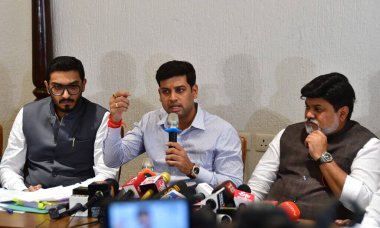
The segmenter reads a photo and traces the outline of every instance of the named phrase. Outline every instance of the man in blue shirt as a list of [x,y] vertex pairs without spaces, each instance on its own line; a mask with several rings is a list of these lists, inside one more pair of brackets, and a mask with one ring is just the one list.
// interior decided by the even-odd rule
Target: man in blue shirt
[[[142,153],[146,152],[153,162],[155,171],[160,172],[170,172],[172,182],[184,179],[192,179],[198,183],[205,182],[215,186],[227,180],[231,180],[237,185],[242,184],[243,176],[243,169],[240,139],[236,130],[226,121],[203,110],[199,104],[194,101],[198,95],[198,87],[194,68],[190,63],[182,61],[169,61],[159,68],[156,75],[156,79],[159,86],[158,90],[162,108],[145,114],[142,118],[124,138],[120,137],[120,127],[122,123],[122,114],[128,110],[130,93],[123,91],[118,91],[110,97],[110,118],[108,124],[109,128],[105,142],[104,159],[106,165],[110,167],[118,167],[136,157]],[[183,131],[177,135],[177,142],[168,142],[168,133],[164,130],[168,127],[167,120],[169,113],[177,113],[179,118],[179,129]]]

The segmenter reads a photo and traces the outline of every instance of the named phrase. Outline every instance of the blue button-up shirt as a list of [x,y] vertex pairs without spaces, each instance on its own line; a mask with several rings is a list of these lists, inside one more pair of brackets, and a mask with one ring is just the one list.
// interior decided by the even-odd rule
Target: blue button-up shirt
[[[231,180],[238,186],[242,184],[243,178],[243,168],[241,146],[240,138],[236,130],[229,123],[217,116],[204,111],[198,104],[197,113],[190,127],[178,134],[177,141],[184,149],[192,162],[200,166],[200,171],[195,181],[199,183],[205,182],[213,186],[215,186],[227,180]],[[165,160],[168,138],[168,134],[164,129],[168,127],[167,122],[168,113],[163,108],[147,113],[143,117],[130,132],[129,130],[122,140],[120,136],[120,129],[115,129],[109,128],[107,136],[104,145],[104,160],[106,165],[110,167],[118,167],[136,157],[145,151],[152,160],[154,164],[154,171],[159,172],[169,172],[171,175],[171,183],[180,180],[189,179],[186,175],[179,171],[176,167],[168,165]]]

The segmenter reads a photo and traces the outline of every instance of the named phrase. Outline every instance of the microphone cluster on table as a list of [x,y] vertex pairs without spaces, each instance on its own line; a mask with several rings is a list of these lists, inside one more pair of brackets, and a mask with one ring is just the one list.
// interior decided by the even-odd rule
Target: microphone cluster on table
[[[251,227],[244,224],[253,224],[265,219],[269,222],[281,221],[290,225],[299,218],[300,212],[295,203],[290,201],[283,202],[279,204],[274,201],[255,202],[255,196],[250,192],[250,188],[244,184],[238,187],[231,181],[226,181],[213,188],[206,183],[200,183],[190,187],[185,181],[180,181],[168,186],[170,179],[170,174],[166,172],[158,174],[149,169],[144,169],[120,187],[115,180],[108,180],[101,182],[95,182],[89,185],[88,188],[82,188],[74,189],[72,197],[70,197],[70,204],[59,205],[55,208],[50,209],[49,213],[51,218],[56,219],[70,215],[96,217],[101,218],[107,205],[115,201],[162,200],[187,200],[191,208],[191,221],[192,227],[219,227],[229,224],[229,227]],[[269,215],[279,217],[270,219]]]

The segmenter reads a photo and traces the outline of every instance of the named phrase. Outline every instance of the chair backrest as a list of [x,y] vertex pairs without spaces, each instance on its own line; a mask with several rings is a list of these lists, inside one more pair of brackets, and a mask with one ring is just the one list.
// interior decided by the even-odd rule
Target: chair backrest
[[1,125],[0,123],[0,160],[3,154],[3,127]]
[[241,142],[242,156],[243,165],[243,169],[244,171],[245,163],[246,156],[247,146],[247,140],[243,135],[239,135],[240,137]]

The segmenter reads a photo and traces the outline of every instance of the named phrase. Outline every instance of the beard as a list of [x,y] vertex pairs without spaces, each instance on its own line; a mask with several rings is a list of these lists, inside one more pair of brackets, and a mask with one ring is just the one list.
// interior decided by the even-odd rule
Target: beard
[[57,106],[59,110],[65,113],[69,113],[76,107],[72,108],[69,108],[71,107],[67,105],[66,104],[63,108],[59,106]]
[[[73,99],[63,99],[57,102],[56,101],[54,102],[57,109],[62,112],[67,113],[68,113],[72,112],[75,108],[77,104],[75,103],[78,102]],[[69,102],[72,104],[64,104],[68,102]],[[73,103],[74,105],[71,108],[71,106]]]
[[321,128],[319,124],[318,120],[311,118],[306,118],[305,121],[305,128],[307,133],[309,134],[316,130],[320,130],[321,131],[326,135],[328,135],[334,133],[339,127],[339,123],[338,116],[335,116],[332,125],[324,128]]
[[319,122],[315,119],[306,118],[305,121],[305,128],[307,133],[309,134],[316,130],[321,130],[319,126]]

